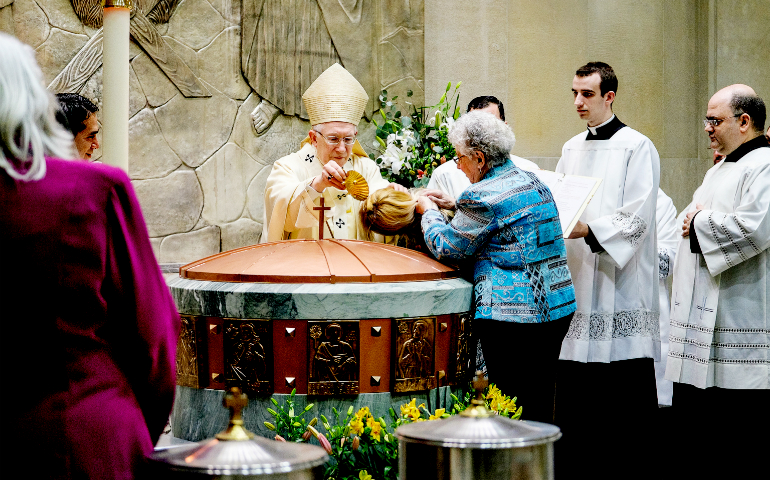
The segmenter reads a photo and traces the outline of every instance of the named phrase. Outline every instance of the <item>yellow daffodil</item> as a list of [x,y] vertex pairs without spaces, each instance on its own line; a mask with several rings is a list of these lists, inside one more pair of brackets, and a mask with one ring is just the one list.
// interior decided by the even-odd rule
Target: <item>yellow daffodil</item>
[[356,434],[360,435],[363,433],[364,427],[363,421],[359,418],[358,419],[357,417],[352,419],[349,425],[352,431]]
[[490,384],[488,395],[487,393],[486,399],[492,399],[495,397],[499,397],[501,393],[501,391],[495,386],[497,385],[492,384],[491,386]]
[[379,442],[382,438],[380,437],[382,429],[382,425],[376,420],[370,416],[367,420],[367,427],[371,428],[370,436]]
[[371,475],[370,476],[366,470],[361,470],[359,473],[359,480],[373,480],[373,478]]
[[410,411],[410,410],[415,408],[416,398],[414,398],[407,404],[402,404],[400,408],[402,417],[403,416],[407,416]]
[[412,421],[417,421],[421,415],[420,408],[424,408],[426,406],[422,403],[418,408],[416,405],[416,398],[413,398],[410,403],[401,406],[401,412],[402,416],[408,417]]
[[445,409],[443,408],[439,408],[441,409],[437,409],[433,415],[430,415],[429,420],[441,419],[445,412]]
[[490,409],[500,414],[508,416],[512,413],[517,412],[516,397],[512,398],[505,395],[493,384],[491,384],[486,398]]

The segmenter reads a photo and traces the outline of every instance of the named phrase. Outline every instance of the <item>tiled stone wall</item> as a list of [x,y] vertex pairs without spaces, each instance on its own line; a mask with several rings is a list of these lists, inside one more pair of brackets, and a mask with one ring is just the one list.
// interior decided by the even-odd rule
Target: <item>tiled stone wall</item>
[[[257,137],[252,128],[250,114],[261,100],[241,75],[241,0],[179,0],[167,23],[153,24],[168,46],[179,56],[210,93],[210,97],[188,98],[173,84],[150,56],[132,40],[130,44],[129,173],[139,198],[158,260],[164,263],[185,263],[205,256],[259,242],[262,226],[264,184],[274,161],[298,148],[310,127],[308,122],[292,116],[280,116],[265,134]],[[0,0],[0,30],[11,33],[34,48],[48,85],[99,30],[82,24],[68,0]],[[379,86],[403,97],[408,89],[414,90],[416,104],[423,104],[423,0],[404,0],[397,4],[384,0],[375,0],[378,23],[376,34]],[[79,92],[101,104],[101,70],[100,66]],[[364,119],[359,127],[362,144],[370,149],[374,138],[374,126]]]
[[711,163],[712,156],[702,124],[708,99],[718,89],[733,83],[748,83],[766,102],[770,101],[770,11],[767,0],[651,0],[643,2],[592,0],[534,2],[526,0],[425,0],[426,97],[441,93],[448,80],[463,80],[461,101],[467,102],[476,95],[496,95],[504,102],[508,124],[512,125],[518,141],[512,153],[535,161],[543,168],[553,169],[559,159],[563,143],[586,127],[574,110],[571,83],[575,70],[588,61],[605,61],[615,68],[620,82],[614,110],[624,122],[651,138],[661,155],[661,185],[680,211],[687,205]]

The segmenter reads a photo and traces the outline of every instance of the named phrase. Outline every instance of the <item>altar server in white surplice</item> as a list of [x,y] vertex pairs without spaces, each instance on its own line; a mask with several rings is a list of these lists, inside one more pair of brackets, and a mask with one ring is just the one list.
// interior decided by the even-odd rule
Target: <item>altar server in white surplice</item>
[[626,126],[613,114],[612,107],[617,89],[617,78],[609,64],[592,62],[577,70],[572,86],[577,111],[589,128],[565,143],[556,171],[566,174],[604,178],[602,183],[566,242],[568,262],[575,283],[577,310],[562,345],[556,397],[556,422],[565,435],[556,447],[557,476],[571,472],[595,454],[594,448],[602,443],[604,455],[595,462],[603,468],[591,470],[592,474],[616,478],[615,466],[634,465],[634,474],[643,475],[657,404],[654,362],[660,358],[658,256],[656,244],[656,203],[659,186],[660,162],[656,148],[646,136]]
[[770,245],[770,150],[763,134],[766,112],[765,104],[748,85],[732,85],[717,92],[709,102],[704,125],[713,149],[726,157],[709,170],[679,219],[682,235],[674,271],[670,325],[670,349],[668,354],[666,378],[675,382],[673,406],[676,418],[684,423],[677,430],[685,435],[677,449],[692,447],[692,459],[704,453],[689,439],[706,438],[713,432],[711,422],[715,408],[724,413],[725,444],[719,453],[720,463],[708,464],[716,467],[725,466],[731,478],[749,478],[749,470],[736,472],[735,467],[756,466],[766,470],[768,410],[770,403],[770,327],[768,298],[770,294],[768,249]]
[[359,213],[361,202],[355,199],[345,190],[344,181],[349,171],[356,171],[366,179],[370,192],[389,186],[405,192],[405,187],[390,183],[382,178],[379,168],[367,155],[357,140],[357,127],[369,97],[356,79],[339,64],[334,64],[318,77],[303,95],[312,127],[300,150],[276,161],[267,179],[264,197],[263,243],[289,239],[318,239],[319,214],[320,198],[324,198],[324,207],[331,207],[324,212],[324,238],[349,239],[368,239],[360,224]]
[[681,231],[677,219],[677,213],[672,200],[662,190],[658,189],[656,208],[657,240],[659,267],[659,295],[661,354],[660,360],[654,363],[657,388],[658,404],[668,406],[672,405],[673,383],[665,379],[666,361],[668,350],[668,339],[670,302],[668,290],[666,283],[672,272],[675,259]]

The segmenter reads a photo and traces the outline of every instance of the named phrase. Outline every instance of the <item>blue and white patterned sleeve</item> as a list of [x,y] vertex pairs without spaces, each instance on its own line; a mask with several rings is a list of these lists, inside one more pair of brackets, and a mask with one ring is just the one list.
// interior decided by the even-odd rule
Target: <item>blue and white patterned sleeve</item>
[[471,200],[464,193],[457,202],[458,208],[454,218],[451,223],[447,223],[439,212],[434,210],[427,210],[422,218],[421,224],[426,243],[432,254],[438,259],[463,259],[474,256],[487,242],[490,237],[498,228],[493,211],[485,203]]

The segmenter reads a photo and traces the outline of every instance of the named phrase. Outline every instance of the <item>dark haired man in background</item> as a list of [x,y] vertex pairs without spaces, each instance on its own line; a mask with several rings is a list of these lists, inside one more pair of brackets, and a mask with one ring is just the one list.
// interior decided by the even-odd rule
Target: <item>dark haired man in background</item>
[[94,150],[99,148],[99,143],[97,137],[99,126],[96,114],[99,108],[92,102],[79,94],[69,93],[61,93],[56,95],[59,106],[56,116],[57,121],[72,133],[79,158],[91,160]]
[[656,245],[656,208],[660,171],[659,155],[654,145],[647,137],[623,124],[612,112],[619,81],[611,66],[601,62],[591,62],[577,70],[572,85],[575,106],[579,117],[587,122],[587,129],[565,143],[556,171],[566,174],[604,178],[602,183],[566,242],[568,264],[575,286],[577,310],[562,345],[556,391],[556,423],[562,428],[564,436],[556,448],[557,473],[596,478],[638,478],[644,476],[657,404],[654,362],[660,358],[658,256]]
[[[427,187],[432,190],[438,190],[450,196],[453,202],[470,185],[470,181],[454,162],[448,161],[434,169]],[[475,98],[468,104],[467,112],[477,110],[486,112],[505,122],[505,110],[502,102],[494,96],[480,96]],[[531,161],[514,155],[510,155],[512,162],[522,170],[534,171],[540,169],[538,165]],[[428,195],[443,208],[450,208],[451,203],[446,203],[442,198]]]

